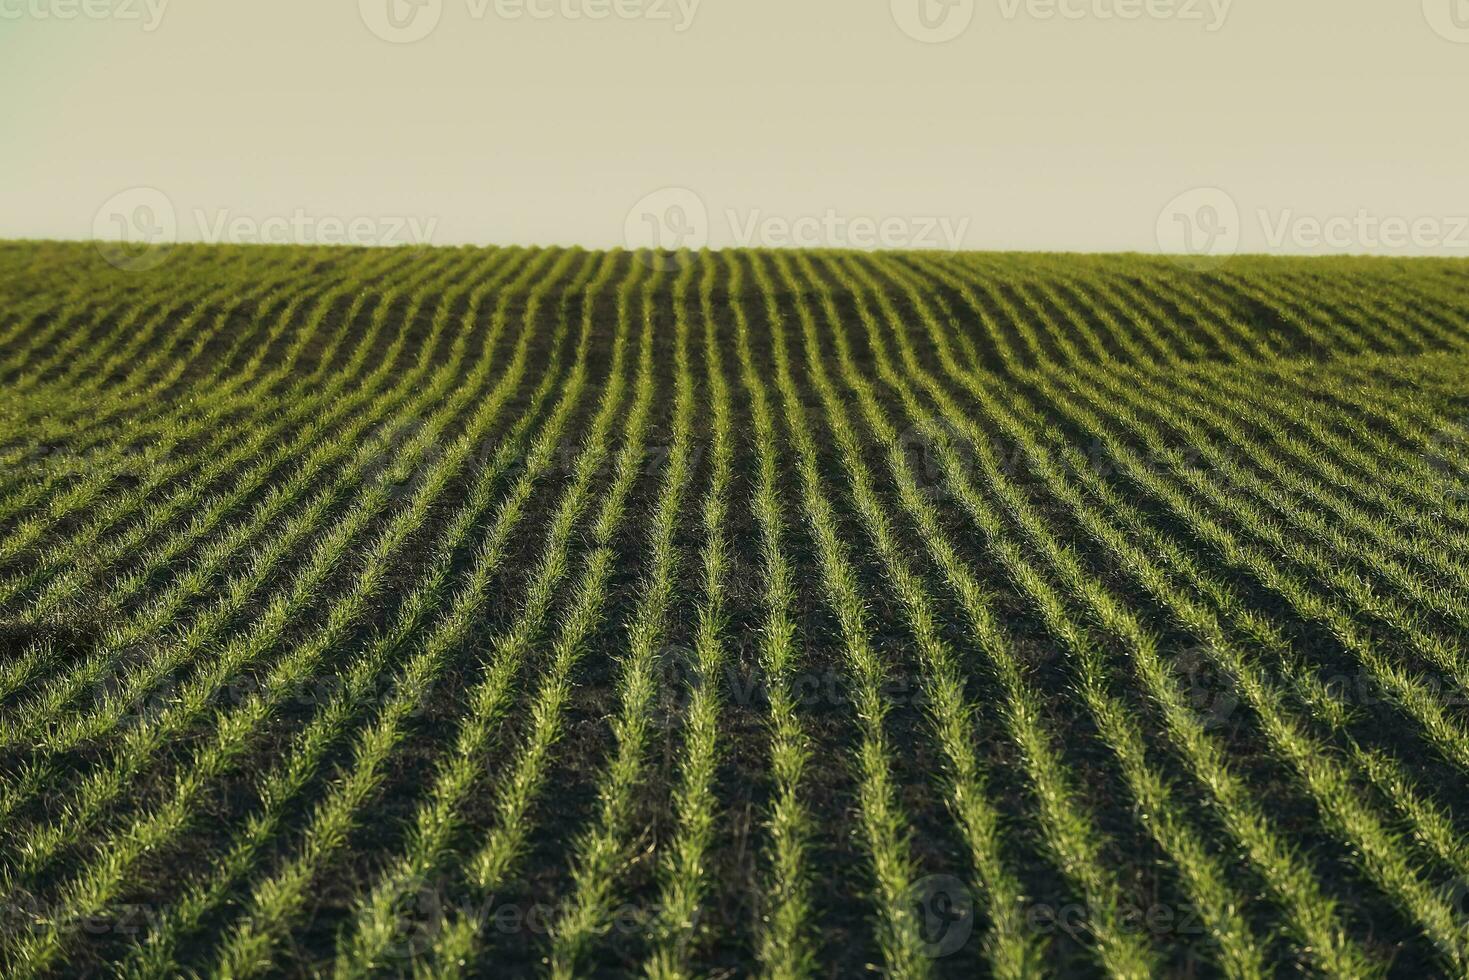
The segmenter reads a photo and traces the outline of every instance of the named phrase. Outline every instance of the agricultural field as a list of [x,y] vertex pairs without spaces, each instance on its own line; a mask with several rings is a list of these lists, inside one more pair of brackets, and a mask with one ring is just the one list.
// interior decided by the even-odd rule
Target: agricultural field
[[740,251],[667,254],[516,248],[381,249],[177,246],[144,262],[108,260],[91,244],[0,243],[0,975],[58,976],[898,976],[1465,976],[1469,958],[1469,264],[1435,260],[1239,258],[1205,266],[1161,257]]

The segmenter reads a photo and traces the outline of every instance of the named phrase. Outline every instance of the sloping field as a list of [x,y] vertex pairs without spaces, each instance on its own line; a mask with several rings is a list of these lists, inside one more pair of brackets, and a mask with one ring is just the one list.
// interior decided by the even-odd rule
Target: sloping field
[[1469,265],[1430,261],[1240,259],[1207,269],[1141,257],[726,252],[683,256],[521,249],[376,250],[176,247],[151,271],[116,270],[85,245],[9,244],[0,248],[0,966],[5,976],[505,975],[1042,976],[1465,975],[1469,947]]

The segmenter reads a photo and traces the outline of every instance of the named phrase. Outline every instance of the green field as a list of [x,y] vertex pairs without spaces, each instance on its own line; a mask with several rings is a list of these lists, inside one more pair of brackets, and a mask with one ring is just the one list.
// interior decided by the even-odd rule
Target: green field
[[0,975],[851,976],[1465,976],[1469,959],[1469,263],[1429,260],[1240,258],[1204,267],[1157,257],[813,252],[641,253],[514,249],[173,248],[148,270],[114,268],[90,244],[0,243]]

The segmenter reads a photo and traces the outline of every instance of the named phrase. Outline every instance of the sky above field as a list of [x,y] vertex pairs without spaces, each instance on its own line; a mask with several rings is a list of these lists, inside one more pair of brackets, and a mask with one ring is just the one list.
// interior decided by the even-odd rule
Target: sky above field
[[1469,0],[400,0],[0,0],[0,237],[292,242],[730,245],[1469,255]]

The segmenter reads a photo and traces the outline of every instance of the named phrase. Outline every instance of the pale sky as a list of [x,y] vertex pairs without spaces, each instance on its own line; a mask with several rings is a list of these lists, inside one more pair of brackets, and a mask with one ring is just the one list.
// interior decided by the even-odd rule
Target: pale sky
[[970,249],[1332,251],[1469,256],[1469,0],[234,0],[0,0],[0,238],[159,234],[180,239],[637,245],[656,231],[662,244],[964,247]]

